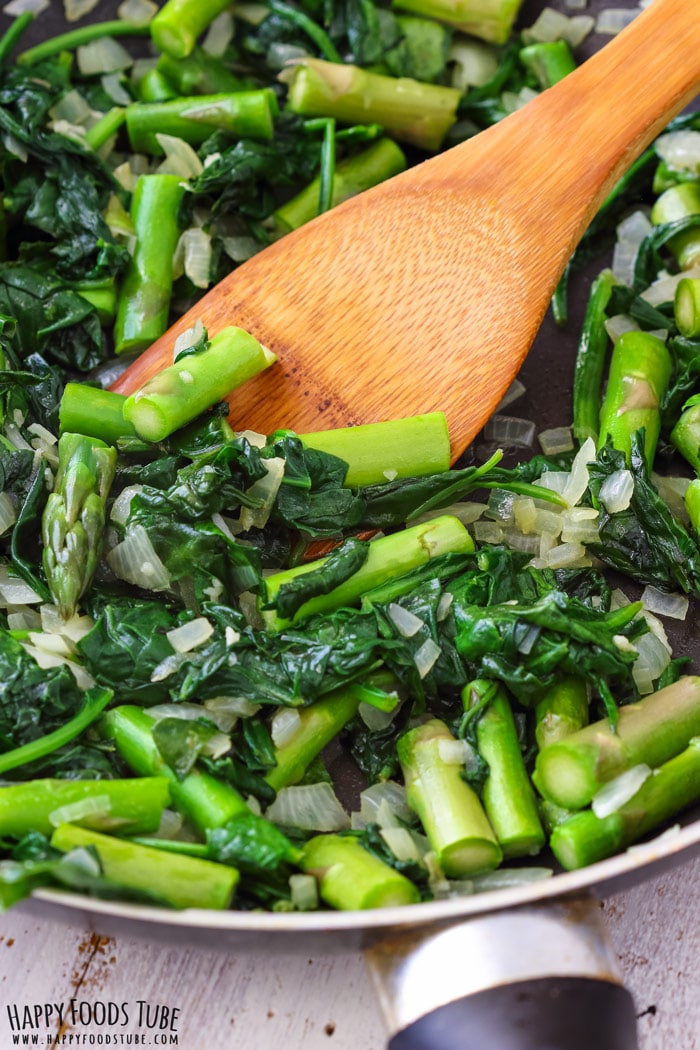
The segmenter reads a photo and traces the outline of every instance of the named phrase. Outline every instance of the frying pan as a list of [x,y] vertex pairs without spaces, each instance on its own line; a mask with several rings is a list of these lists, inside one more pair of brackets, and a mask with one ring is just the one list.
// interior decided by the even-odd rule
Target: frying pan
[[[364,949],[387,1021],[391,1050],[585,1050],[636,1050],[636,1024],[631,996],[620,985],[613,954],[605,940],[596,896],[616,892],[700,853],[700,806],[684,814],[680,830],[577,872],[555,874],[551,879],[462,898],[360,913],[331,912],[274,914],[193,910],[172,912],[152,907],[95,900],[56,891],[38,891],[22,908],[45,919],[81,920],[101,933],[147,937],[203,947],[240,951],[324,953]],[[520,375],[527,391],[514,410],[544,428],[570,422],[573,356],[590,277],[601,263],[572,284],[570,325],[563,333],[547,318]],[[687,620],[670,632],[675,653],[691,655],[697,664],[698,645],[692,608]],[[57,0],[27,34],[28,45],[67,28]],[[329,764],[340,794],[350,795],[357,786],[339,756]],[[95,21],[113,17],[118,3],[103,0],[90,15]],[[544,0],[526,0],[521,17],[522,24],[532,24]],[[613,0],[590,0],[584,13],[595,15]],[[585,56],[605,41],[594,34],[580,49]],[[551,0],[549,5],[572,15],[564,0]],[[635,0],[615,0],[614,7],[636,8]],[[0,31],[8,21],[0,16]]]

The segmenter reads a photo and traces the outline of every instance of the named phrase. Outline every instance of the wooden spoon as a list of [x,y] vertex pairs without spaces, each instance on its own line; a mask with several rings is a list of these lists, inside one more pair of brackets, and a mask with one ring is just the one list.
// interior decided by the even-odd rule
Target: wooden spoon
[[280,362],[232,396],[231,425],[266,432],[285,426],[301,432],[393,418],[439,409],[447,414],[454,457],[462,451],[492,413],[517,372],[533,340],[559,278],[591,218],[623,172],[673,116],[691,100],[700,84],[700,21],[694,0],[655,0],[624,32],[567,78],[494,127],[326,213],[252,258],[222,281],[127,370],[114,389],[128,394],[172,360],[173,338],[200,317],[211,335],[229,323],[247,328],[278,355]]

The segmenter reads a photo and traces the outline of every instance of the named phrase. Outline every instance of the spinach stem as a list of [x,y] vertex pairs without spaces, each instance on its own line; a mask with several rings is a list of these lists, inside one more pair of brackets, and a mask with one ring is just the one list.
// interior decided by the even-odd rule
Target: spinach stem
[[51,38],[21,53],[17,59],[18,63],[24,65],[33,64],[58,54],[63,51],[70,51],[105,37],[132,36],[147,36],[149,32],[148,25],[138,25],[121,20],[110,20],[104,22],[89,24],[82,26]]

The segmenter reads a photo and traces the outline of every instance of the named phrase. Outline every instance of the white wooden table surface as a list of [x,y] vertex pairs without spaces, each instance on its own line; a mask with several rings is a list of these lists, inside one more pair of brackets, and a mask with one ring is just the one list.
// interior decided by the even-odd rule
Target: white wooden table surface
[[[291,1050],[382,1050],[385,1030],[361,956],[250,956],[168,946],[123,938],[100,938],[79,925],[45,922],[17,911],[0,916],[0,1050],[9,1050],[14,1045],[48,1045],[47,1033],[60,1033],[59,1045],[176,1045],[184,1050],[266,1050],[282,1045]],[[611,937],[638,1008],[641,1050],[700,1050],[700,860],[603,902]],[[63,1003],[65,1020],[71,999],[83,1013],[83,1022],[45,1025],[43,1012],[29,1024],[23,1008]],[[88,1013],[108,1010],[108,1004],[125,1004],[116,1025],[88,1022]],[[138,1021],[139,1000],[150,1005],[151,1015]],[[154,1005],[164,1006],[153,1029],[144,1022],[155,1020]],[[14,1043],[12,1028],[19,1029],[20,1042]]]

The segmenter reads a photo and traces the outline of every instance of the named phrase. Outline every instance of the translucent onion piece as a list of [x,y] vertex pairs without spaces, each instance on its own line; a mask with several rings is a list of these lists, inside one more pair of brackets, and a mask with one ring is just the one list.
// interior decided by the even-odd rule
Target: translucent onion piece
[[204,327],[202,321],[198,318],[192,327],[181,333],[176,339],[173,348],[173,358],[174,360],[184,351],[197,344],[202,338],[204,334]]
[[110,73],[101,77],[101,84],[104,90],[111,100],[122,107],[128,105],[133,101],[131,96],[124,86],[121,77],[119,73]]
[[505,490],[496,488],[491,490],[488,501],[488,516],[502,522],[507,523],[512,522],[513,518],[513,506],[516,496],[512,493]]
[[679,593],[669,593],[661,591],[651,585],[647,585],[641,595],[641,599],[646,609],[653,613],[682,621],[686,619],[689,606],[689,600],[687,596]]
[[43,604],[40,609],[41,630],[47,634],[53,634],[60,635],[73,643],[76,643],[94,628],[94,622],[90,616],[74,614],[70,619],[65,620],[61,617],[57,607],[52,604]]
[[69,659],[26,643],[21,643],[26,652],[34,659],[40,668],[47,669],[63,666],[68,667],[80,688],[84,691],[95,686],[95,680],[85,669],[73,661]]
[[546,471],[536,480],[535,484],[550,491],[555,492],[561,496],[569,483],[570,475],[569,471]]
[[177,653],[186,653],[207,641],[214,634],[214,627],[206,617],[198,617],[167,632],[166,636],[172,647]]
[[589,565],[590,561],[586,554],[585,548],[579,543],[573,543],[569,542],[560,544],[549,551],[546,558],[547,564],[550,568],[554,569],[577,566]]
[[531,497],[518,496],[513,502],[513,515],[515,523],[525,535],[534,531],[537,514],[534,501]]
[[493,415],[487,423],[484,429],[485,440],[501,445],[513,447],[531,448],[534,443],[536,431],[535,423],[529,420],[501,415]]
[[526,390],[525,385],[518,379],[514,379],[496,409],[497,412],[500,412],[525,394]]
[[165,155],[165,159],[159,166],[157,170],[158,174],[173,174],[186,179],[199,177],[203,170],[203,164],[195,151],[190,144],[178,137],[161,133],[156,133],[156,139]]
[[49,111],[49,115],[53,121],[65,121],[74,125],[87,125],[93,113],[91,108],[86,100],[77,89],[73,89],[62,96],[58,101]]
[[652,228],[652,224],[647,214],[641,210],[637,210],[626,217],[617,225],[616,232],[618,241],[626,241],[637,245],[638,246],[642,243]]
[[436,618],[437,622],[443,622],[447,617],[454,600],[454,594],[446,592],[441,595],[439,600],[436,612]]
[[226,732],[230,727],[224,726],[224,718],[229,717],[235,720],[239,717],[251,717],[259,711],[261,705],[256,704],[244,697],[236,696],[220,696],[204,700],[204,707],[215,722]]
[[38,15],[50,6],[50,0],[11,0],[2,9],[4,13],[11,17],[16,17],[26,12]]
[[655,144],[656,153],[668,164],[675,169],[687,170],[696,173],[700,170],[700,132],[689,129],[685,129],[667,133],[659,137]]
[[453,43],[448,53],[448,63],[452,64],[451,85],[457,88],[464,94],[469,87],[480,87],[487,83],[494,75],[498,67],[498,55],[495,48],[483,42],[466,38],[461,38]]
[[113,503],[110,515],[110,520],[124,527],[129,517],[131,502],[134,496],[142,490],[144,486],[136,484],[125,487],[119,494]]
[[10,495],[5,491],[0,494],[0,535],[5,533],[15,522],[17,517],[16,509]]
[[76,49],[76,59],[79,70],[83,75],[106,74],[129,68],[133,62],[133,58],[125,48],[114,39],[109,37],[103,37]]
[[650,683],[656,682],[669,663],[671,658],[668,649],[655,633],[650,632],[637,639],[634,643],[639,655],[632,669],[632,675],[641,694],[646,695],[651,692]]
[[629,507],[634,490],[634,479],[630,470],[623,469],[614,472],[603,482],[599,495],[600,500],[611,515],[625,510]]
[[572,450],[574,446],[571,428],[567,426],[553,428],[543,431],[538,434],[538,440],[541,448],[544,455],[550,456]]
[[465,765],[469,757],[471,757],[472,749],[466,740],[442,738],[438,740],[438,753],[442,762],[449,765]]
[[233,37],[234,31],[233,15],[227,11],[222,11],[210,24],[201,45],[203,50],[209,54],[218,57],[223,56]]
[[421,679],[425,678],[432,668],[438,659],[441,653],[440,647],[434,642],[432,638],[428,638],[419,648],[415,653],[413,659]]
[[87,818],[93,818],[88,821],[91,826],[95,826],[95,817],[107,817],[111,810],[111,801],[108,794],[84,798],[57,808],[48,814],[49,823],[55,828],[64,823],[80,823]]
[[184,702],[176,703],[164,703],[154,705],[148,708],[148,714],[157,721],[160,721],[167,718],[174,718],[194,721],[207,716],[207,712],[203,705],[194,703]]
[[266,818],[278,824],[309,830],[325,832],[339,831],[349,828],[350,824],[349,818],[337,798],[331,785],[325,781],[320,783],[282,788],[274,801],[267,810]]
[[602,10],[597,19],[595,26],[597,32],[603,35],[616,35],[629,25],[639,13],[639,9],[608,8]]
[[595,24],[595,20],[588,16],[579,16],[569,17],[549,7],[545,7],[531,27],[524,30],[522,34],[524,43],[553,42],[559,39],[566,40],[572,47],[576,47],[591,31]]
[[147,532],[142,525],[135,525],[129,529],[123,541],[115,546],[106,556],[106,560],[116,576],[139,587],[155,591],[163,591],[170,588],[170,576],[165,566],[155,552]]
[[363,791],[360,796],[360,814],[367,823],[377,823],[377,815],[381,804],[384,800],[399,820],[406,822],[413,819],[413,814],[406,802],[405,790],[403,786],[393,781],[385,781],[376,783]]
[[657,306],[674,300],[677,285],[683,278],[700,278],[700,265],[670,276],[666,275],[661,277],[641,293],[642,298],[653,306]]
[[319,902],[317,881],[314,876],[310,874],[296,873],[289,876],[290,898],[296,910],[301,911],[312,911],[317,909]]
[[472,880],[473,892],[479,893],[520,886],[550,878],[553,874],[553,869],[533,866],[521,868],[505,868],[477,875]]
[[134,25],[145,25],[149,23],[158,10],[158,5],[152,0],[123,0],[117,11],[118,17],[124,21]]
[[184,273],[197,288],[205,289],[209,286],[212,254],[211,236],[200,227],[190,227],[181,234],[173,259],[173,277],[179,277]]
[[358,714],[366,726],[373,732],[378,732],[388,727],[393,720],[398,710],[398,705],[391,711],[383,711],[370,704],[365,702],[361,702],[358,708]]
[[275,747],[282,748],[291,742],[291,741],[297,734],[301,726],[301,719],[299,711],[294,708],[283,708],[277,710],[271,721],[270,728],[271,737]]
[[602,787],[592,799],[591,807],[595,815],[600,819],[610,816],[631,800],[653,771],[647,764],[639,764],[625,771]]
[[7,622],[9,630],[19,630],[26,631],[41,630],[41,619],[39,614],[25,606],[26,607],[18,607],[13,611],[7,613]]
[[401,636],[405,638],[413,637],[416,634],[425,626],[425,622],[420,618],[400,605],[392,602],[387,607],[387,612],[392,622]]
[[595,443],[589,436],[582,445],[575,457],[572,466],[569,479],[562,495],[564,500],[571,506],[577,505],[588,487],[589,480],[588,463],[593,462],[596,454]]
[[7,566],[0,566],[0,602],[4,607],[11,606],[40,604],[43,600],[26,582],[9,574]]
[[224,249],[231,259],[235,262],[239,263],[244,262],[259,252],[264,246],[253,237],[240,235],[241,236],[227,236],[222,239]]
[[255,481],[246,492],[246,496],[254,500],[261,500],[262,504],[257,507],[250,507],[242,506],[240,514],[240,525],[244,531],[254,527],[262,529],[267,523],[284,476],[285,464],[284,458],[275,457],[270,459],[263,460],[263,464],[267,472],[265,476]]
[[422,863],[422,857],[417,845],[409,831],[402,827],[389,827],[380,829],[380,835],[397,860],[404,862]]
[[64,0],[64,9],[66,21],[71,22],[77,21],[95,9],[100,0]]

